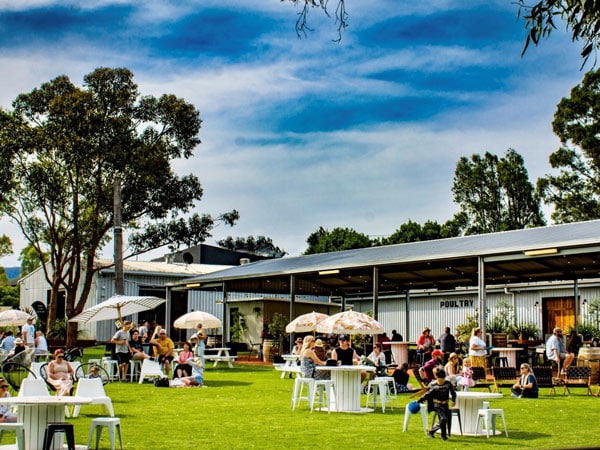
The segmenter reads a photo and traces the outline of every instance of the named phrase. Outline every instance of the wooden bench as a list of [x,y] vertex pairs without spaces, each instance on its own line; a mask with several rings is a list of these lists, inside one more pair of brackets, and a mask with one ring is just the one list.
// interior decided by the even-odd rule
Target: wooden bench
[[218,363],[221,362],[225,362],[228,364],[229,368],[233,368],[233,363],[237,358],[237,354],[236,356],[214,355],[205,355],[205,360],[214,362],[213,367],[217,367]]

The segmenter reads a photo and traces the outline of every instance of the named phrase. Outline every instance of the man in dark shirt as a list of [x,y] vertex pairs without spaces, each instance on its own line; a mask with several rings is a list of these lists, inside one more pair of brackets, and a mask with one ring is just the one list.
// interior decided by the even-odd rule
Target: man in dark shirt
[[391,341],[402,342],[403,340],[403,339],[402,335],[397,332],[397,330],[392,330],[392,332]]
[[439,337],[440,348],[444,355],[444,364],[447,363],[449,354],[456,351],[456,340],[454,336],[450,331],[450,327],[445,327],[444,333]]
[[353,365],[354,361],[358,361],[359,358],[354,349],[350,346],[348,341],[348,337],[344,335],[340,335],[338,338],[339,347],[335,348],[332,353],[332,359],[341,362],[341,365]]

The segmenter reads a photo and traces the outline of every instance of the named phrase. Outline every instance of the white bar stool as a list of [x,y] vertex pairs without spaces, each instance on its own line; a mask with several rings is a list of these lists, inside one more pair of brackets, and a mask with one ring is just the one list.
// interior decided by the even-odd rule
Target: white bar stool
[[490,428],[492,428],[492,434],[495,435],[496,433],[496,417],[500,416],[503,424],[506,437],[508,437],[507,429],[504,414],[503,409],[491,408],[483,408],[478,410],[478,416],[476,426],[476,430],[479,430],[480,425],[480,421],[483,417],[486,430],[486,435],[488,439],[490,436]]
[[319,396],[317,401],[320,411],[323,406],[326,399],[327,410],[329,414],[331,411],[332,400],[336,399],[335,398],[335,385],[334,381],[330,380],[315,380],[312,394],[310,403],[311,411],[312,413],[315,403],[315,399]]
[[[295,379],[293,392],[292,399],[292,410],[295,410],[298,405],[302,400],[306,401],[310,404],[312,403],[313,393],[315,385],[315,381],[313,378],[309,378],[297,377]],[[304,385],[307,387],[307,392],[306,396],[303,396]]]
[[[428,425],[427,404],[420,404],[420,413],[422,420],[423,429],[426,434],[428,431]],[[407,431],[409,421],[412,414],[409,409],[409,404],[407,404],[405,408],[404,425],[403,432]]]
[[119,362],[108,357],[102,357],[102,366],[108,374],[111,381],[118,380],[120,381],[121,377],[119,366]]
[[373,408],[376,408],[377,398],[378,393],[383,414],[385,412],[386,404],[389,402],[391,410],[393,409],[390,396],[387,394],[389,393],[388,382],[380,378],[378,378],[369,381],[367,388],[366,406],[369,407],[370,398],[373,404]]
[[100,418],[96,418],[92,420],[91,425],[90,432],[88,440],[87,448],[91,450],[91,445],[94,432],[96,430],[96,450],[98,449],[102,428],[104,427],[108,428],[110,441],[111,445],[111,450],[115,450],[115,432],[118,433],[120,448],[123,449],[120,422],[120,418],[114,418],[102,417]]
[[132,382],[137,379],[136,374],[137,372],[138,376],[140,375],[141,371],[143,360],[136,360],[132,359],[129,361],[130,371],[130,381],[133,381]]
[[2,437],[2,433],[5,431],[14,431],[16,434],[16,442],[18,450],[24,450],[25,446],[24,445],[25,438],[24,431],[24,424],[20,422],[5,422],[0,424],[0,440]]

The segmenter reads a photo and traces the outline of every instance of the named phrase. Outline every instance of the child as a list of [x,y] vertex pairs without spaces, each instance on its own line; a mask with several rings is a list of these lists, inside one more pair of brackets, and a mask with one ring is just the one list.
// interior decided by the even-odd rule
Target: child
[[463,361],[462,377],[458,380],[458,385],[462,387],[463,391],[468,391],[470,387],[474,387],[475,383],[473,379],[473,372],[471,368],[471,362],[470,358],[465,358]]
[[442,440],[447,440],[448,421],[450,417],[450,412],[448,403],[451,398],[451,406],[454,406],[456,399],[456,393],[452,384],[445,379],[446,375],[445,371],[440,368],[435,372],[436,382],[431,383],[426,393],[419,399],[419,403],[423,403],[427,401],[433,402],[433,410],[437,413],[439,420],[438,424],[433,425],[431,429],[427,434],[429,438],[434,438],[434,434],[437,430],[441,431]]

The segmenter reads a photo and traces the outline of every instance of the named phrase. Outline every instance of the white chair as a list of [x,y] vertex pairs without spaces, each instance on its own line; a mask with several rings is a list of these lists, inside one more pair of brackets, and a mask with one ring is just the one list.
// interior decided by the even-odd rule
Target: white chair
[[[428,423],[427,404],[420,404],[420,414],[422,419],[422,423],[425,434],[428,432]],[[404,420],[403,432],[407,431],[410,418],[412,414],[409,409],[409,404],[407,404],[405,409]]]
[[313,392],[311,398],[310,404],[311,412],[313,411],[316,400],[320,411],[325,403],[329,414],[331,411],[331,407],[334,402],[335,396],[335,385],[334,381],[330,380],[315,380],[314,385]]
[[41,379],[23,379],[18,395],[19,397],[32,396],[50,396],[50,391],[49,393],[45,380]]
[[492,434],[495,435],[496,433],[496,419],[499,415],[501,417],[506,437],[508,436],[504,414],[503,409],[493,408],[483,408],[478,410],[478,416],[476,426],[476,430],[479,430],[480,425],[480,421],[483,417],[486,430],[486,435],[488,439],[490,436],[490,429],[492,429]]
[[138,375],[141,371],[143,360],[137,360],[131,359],[129,363],[130,371],[130,381],[134,382],[133,381],[136,379],[137,373]]
[[165,376],[158,362],[149,359],[145,359],[143,362],[140,374],[139,383],[141,385],[146,377],[165,377]]
[[36,378],[43,378],[41,375],[40,369],[42,365],[46,364],[46,362],[32,362],[29,368],[29,369],[32,373],[28,374],[28,378],[34,378],[34,374]]
[[111,381],[115,381],[116,380],[121,381],[121,375],[118,361],[114,360],[109,357],[102,357],[102,366],[108,374]]
[[[90,404],[101,404],[106,407],[111,417],[114,417],[114,412],[111,399],[106,395],[102,381],[100,378],[81,378],[78,383],[75,392],[74,397],[78,397],[91,398],[92,400]],[[82,405],[76,405],[73,409],[73,417],[77,418]]]
[[4,423],[0,423],[0,439],[1,441],[3,431],[14,431],[16,434],[16,442],[18,450],[25,450],[24,440],[25,442],[24,424],[20,422],[6,422]]

